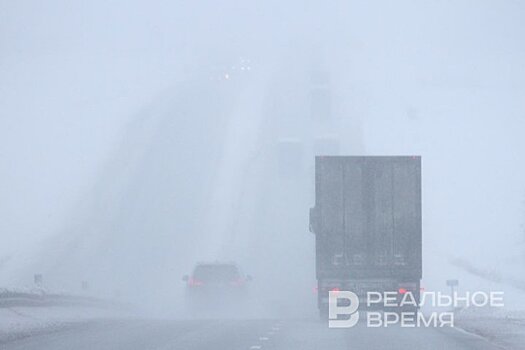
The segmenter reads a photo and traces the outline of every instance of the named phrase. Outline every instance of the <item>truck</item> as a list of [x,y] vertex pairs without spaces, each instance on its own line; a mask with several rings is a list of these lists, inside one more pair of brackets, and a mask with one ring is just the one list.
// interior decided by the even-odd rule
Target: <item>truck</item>
[[359,297],[360,307],[367,305],[365,301],[369,292],[385,293],[394,291],[399,299],[403,298],[403,294],[410,292],[418,306],[420,295],[420,281],[422,277],[422,239],[421,156],[315,156],[315,206],[310,209],[310,229],[315,235],[316,269],[318,305],[321,316],[328,315],[328,301],[329,291],[351,291]]

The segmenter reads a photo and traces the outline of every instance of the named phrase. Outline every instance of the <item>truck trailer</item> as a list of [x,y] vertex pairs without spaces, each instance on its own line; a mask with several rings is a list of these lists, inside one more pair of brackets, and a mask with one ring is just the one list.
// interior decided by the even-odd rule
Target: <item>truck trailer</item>
[[419,305],[420,281],[422,277],[422,220],[421,197],[421,156],[316,156],[315,161],[315,206],[310,209],[310,231],[315,234],[316,256],[316,269],[318,305],[321,316],[328,314],[328,299],[329,291],[352,291],[359,297],[360,306],[366,306],[366,298],[369,292],[386,293],[396,292],[401,299],[405,293],[410,292]]

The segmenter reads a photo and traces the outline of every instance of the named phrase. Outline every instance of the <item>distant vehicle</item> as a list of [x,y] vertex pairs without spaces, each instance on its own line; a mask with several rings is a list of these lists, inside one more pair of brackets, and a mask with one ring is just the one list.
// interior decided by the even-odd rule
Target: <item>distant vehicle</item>
[[373,157],[358,156],[317,156],[315,160],[315,207],[310,210],[310,230],[316,234],[316,274],[318,282],[318,306],[322,317],[328,313],[328,291],[347,290],[356,293],[363,306],[367,292],[398,292],[398,300],[406,293],[410,291],[418,303],[420,294],[420,280],[422,276],[421,178],[421,158],[413,156]]
[[313,148],[315,156],[334,155],[339,155],[340,150],[340,146],[339,139],[334,136],[319,136],[314,138],[314,148]]
[[210,70],[209,75],[209,79],[213,81],[225,81],[234,80],[239,78],[243,76],[249,75],[253,68],[252,63],[250,59],[245,57],[241,57],[229,63],[224,62],[214,65]]
[[315,120],[330,120],[332,117],[332,95],[330,85],[330,73],[320,70],[312,72],[311,78],[310,99],[310,111],[311,117]]
[[297,176],[302,172],[303,168],[303,146],[302,142],[298,139],[292,138],[284,138],[279,140],[278,145],[278,169],[280,176],[284,177],[293,176]]
[[203,303],[232,300],[244,294],[247,285],[252,279],[250,275],[244,275],[235,263],[230,263],[215,262],[211,263],[200,263],[195,266],[192,274],[183,276],[183,281],[186,281],[187,296],[191,302]]

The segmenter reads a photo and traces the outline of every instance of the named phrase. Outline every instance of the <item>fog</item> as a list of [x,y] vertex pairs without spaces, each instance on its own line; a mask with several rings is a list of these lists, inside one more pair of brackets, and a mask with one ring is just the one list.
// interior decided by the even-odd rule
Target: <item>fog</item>
[[[277,2],[92,1],[87,3],[63,1],[3,1],[0,5],[0,236],[0,285],[31,286],[34,273],[43,273],[46,288],[80,293],[81,281],[88,281],[92,295],[122,299],[154,314],[182,315],[184,284],[181,279],[199,261],[235,261],[254,278],[250,287],[255,306],[249,316],[282,314],[292,316],[316,313],[314,235],[308,231],[308,211],[314,200],[313,167],[316,139],[338,140],[340,155],[421,155],[423,164],[423,286],[433,290],[446,289],[445,279],[459,278],[463,289],[495,288],[507,291],[512,304],[524,279],[525,165],[525,50],[524,3],[510,0],[495,2],[493,1],[427,1]],[[310,115],[311,95],[320,75],[331,96],[325,119]],[[288,144],[299,148],[298,164],[291,165],[281,149]]]

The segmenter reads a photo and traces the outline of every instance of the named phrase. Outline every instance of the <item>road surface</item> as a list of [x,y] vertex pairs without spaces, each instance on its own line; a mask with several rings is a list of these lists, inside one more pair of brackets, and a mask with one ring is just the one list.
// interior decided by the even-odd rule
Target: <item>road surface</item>
[[111,349],[134,350],[169,350],[173,349],[190,350],[196,349],[209,350],[213,349],[222,350],[291,349],[306,350],[372,349],[465,350],[487,350],[500,349],[481,338],[456,329],[420,328],[367,328],[361,324],[349,329],[329,329],[326,323],[314,319],[310,320],[137,320],[103,321],[73,326],[63,330],[45,334],[41,334],[0,344],[0,348],[6,350],[107,350]]

